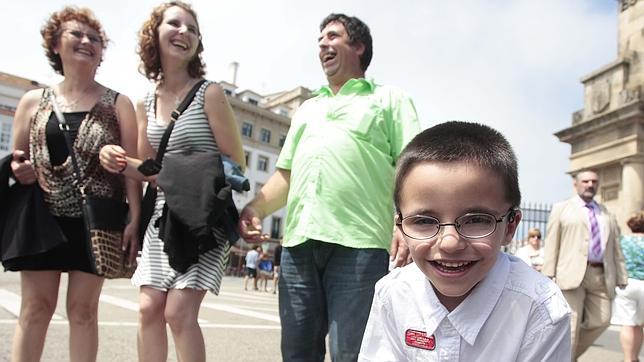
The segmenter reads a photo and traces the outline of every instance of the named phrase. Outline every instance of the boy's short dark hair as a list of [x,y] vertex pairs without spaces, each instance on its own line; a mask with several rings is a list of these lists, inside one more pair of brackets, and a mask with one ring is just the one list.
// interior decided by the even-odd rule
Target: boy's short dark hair
[[360,59],[361,63],[361,70],[366,71],[371,61],[373,52],[372,39],[369,28],[365,23],[358,18],[340,13],[332,13],[323,20],[320,25],[320,31],[324,30],[327,25],[332,22],[339,22],[343,25],[351,43],[352,44],[361,43],[366,47]]
[[504,188],[507,201],[511,203],[511,207],[519,207],[521,200],[521,196],[518,181],[518,169],[516,157],[509,143],[501,133],[485,125],[475,123],[455,121],[450,121],[435,126],[425,130],[416,135],[403,151],[398,160],[395,179],[394,198],[396,208],[399,212],[400,194],[405,179],[413,167],[419,164],[427,162],[461,162],[470,163],[492,171],[501,177],[505,184],[498,186]]

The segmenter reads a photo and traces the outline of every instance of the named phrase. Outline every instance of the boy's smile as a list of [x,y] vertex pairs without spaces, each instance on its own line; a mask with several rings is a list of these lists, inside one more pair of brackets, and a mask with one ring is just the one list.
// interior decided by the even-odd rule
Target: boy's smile
[[[400,194],[400,211],[403,218],[412,215],[432,216],[442,223],[452,223],[458,218],[469,213],[486,213],[498,218],[504,215],[511,206],[507,200],[503,180],[496,173],[473,164],[463,163],[453,163],[425,162],[414,166],[406,176]],[[494,265],[501,246],[510,242],[520,218],[519,213],[512,222],[508,222],[508,216],[503,217],[492,234],[483,238],[469,239],[459,235],[454,225],[441,226],[437,235],[428,239],[414,239],[404,236],[415,262],[432,284],[439,299],[448,310],[453,310],[487,274]]]

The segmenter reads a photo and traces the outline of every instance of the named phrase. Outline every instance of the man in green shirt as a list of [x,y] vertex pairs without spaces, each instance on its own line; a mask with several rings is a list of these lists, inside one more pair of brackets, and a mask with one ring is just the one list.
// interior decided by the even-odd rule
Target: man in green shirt
[[333,361],[356,361],[373,297],[375,282],[387,273],[388,253],[393,225],[392,189],[395,163],[404,146],[420,129],[413,101],[398,88],[378,85],[364,77],[372,55],[372,41],[368,26],[357,18],[333,13],[323,20],[318,41],[320,61],[329,85],[321,88],[314,97],[303,103],[294,116],[284,145],[276,165],[277,169],[255,198],[243,210],[240,217],[240,230],[243,237],[252,242],[262,241],[261,219],[287,204],[287,215],[283,245],[279,293],[280,315],[282,326],[282,355],[284,361],[323,361],[325,354],[325,337],[328,332]]

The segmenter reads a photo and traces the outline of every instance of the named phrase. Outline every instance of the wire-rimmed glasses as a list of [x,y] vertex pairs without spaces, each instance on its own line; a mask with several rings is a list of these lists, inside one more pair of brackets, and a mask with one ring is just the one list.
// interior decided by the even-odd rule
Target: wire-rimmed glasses
[[469,239],[479,239],[484,238],[492,234],[496,231],[497,224],[503,221],[507,215],[508,221],[512,221],[517,211],[516,209],[509,209],[506,213],[498,217],[487,213],[468,213],[455,219],[453,223],[441,223],[437,218],[426,215],[411,215],[404,217],[399,213],[397,224],[403,234],[410,238],[421,240],[433,238],[439,233],[441,227],[446,226],[454,226],[458,234]]

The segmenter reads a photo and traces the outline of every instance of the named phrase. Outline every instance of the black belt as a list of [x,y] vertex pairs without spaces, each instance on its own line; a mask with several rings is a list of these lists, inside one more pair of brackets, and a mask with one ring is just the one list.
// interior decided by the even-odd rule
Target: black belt
[[590,262],[590,260],[587,264],[588,266],[593,267],[603,268],[603,263],[597,262]]

